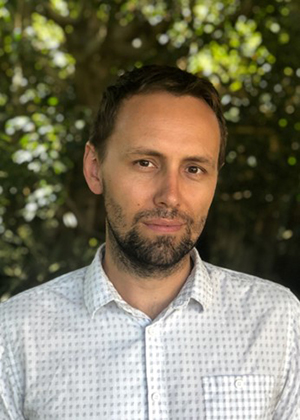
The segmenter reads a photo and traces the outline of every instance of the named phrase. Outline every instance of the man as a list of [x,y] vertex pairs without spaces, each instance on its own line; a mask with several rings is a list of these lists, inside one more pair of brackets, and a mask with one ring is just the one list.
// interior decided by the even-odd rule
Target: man
[[91,265],[12,298],[1,306],[1,346],[0,419],[102,419],[129,420],[258,419],[295,420],[300,418],[299,326],[300,304],[287,289],[267,281],[216,267],[202,262],[194,246],[202,230],[213,198],[219,171],[224,161],[226,129],[217,92],[209,82],[175,68],[150,66],[127,73],[105,92],[90,140],[86,146],[84,161],[84,174],[90,189],[96,194],[103,194],[107,216],[106,227],[107,240],[97,253]]

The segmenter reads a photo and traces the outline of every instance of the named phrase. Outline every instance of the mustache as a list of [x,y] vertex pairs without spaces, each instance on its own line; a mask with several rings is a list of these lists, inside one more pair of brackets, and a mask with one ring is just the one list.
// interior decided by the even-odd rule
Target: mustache
[[135,225],[137,223],[142,219],[146,219],[157,218],[167,219],[169,220],[178,219],[181,221],[185,222],[190,226],[194,223],[193,219],[185,213],[180,211],[176,209],[168,210],[170,209],[166,209],[156,208],[158,209],[146,210],[142,211],[136,214],[133,221]]

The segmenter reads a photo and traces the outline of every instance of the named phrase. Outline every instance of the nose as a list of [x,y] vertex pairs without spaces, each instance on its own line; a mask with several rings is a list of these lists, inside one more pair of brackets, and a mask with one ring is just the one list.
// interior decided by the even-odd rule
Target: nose
[[154,197],[154,204],[159,207],[174,208],[179,208],[181,203],[181,192],[179,174],[174,171],[166,171],[160,176],[159,182],[157,179],[156,191]]

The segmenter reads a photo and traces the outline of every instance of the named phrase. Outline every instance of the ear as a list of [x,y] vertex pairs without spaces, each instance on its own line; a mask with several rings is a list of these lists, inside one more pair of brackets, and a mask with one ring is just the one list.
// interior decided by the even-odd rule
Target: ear
[[101,194],[103,191],[103,186],[101,172],[101,167],[97,153],[93,145],[89,142],[86,143],[84,156],[83,163],[83,170],[86,181],[91,191],[95,194]]

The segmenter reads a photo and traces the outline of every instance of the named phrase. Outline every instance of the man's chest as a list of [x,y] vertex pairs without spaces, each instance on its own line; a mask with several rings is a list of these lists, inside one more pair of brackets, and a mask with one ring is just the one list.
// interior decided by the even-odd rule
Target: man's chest
[[229,318],[210,319],[209,315],[183,316],[175,311],[168,319],[146,326],[130,317],[98,317],[89,325],[72,324],[72,320],[62,325],[57,324],[44,336],[27,341],[25,377],[26,389],[24,404],[26,418],[33,420],[42,418],[46,420],[55,418],[155,420],[232,419],[268,419],[276,401],[276,384],[278,380],[281,360],[285,350],[278,342],[276,347],[267,324],[254,326],[253,321],[242,320],[236,325],[228,325]]

